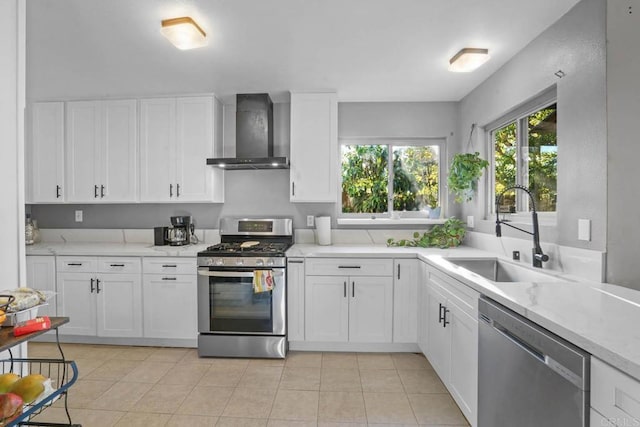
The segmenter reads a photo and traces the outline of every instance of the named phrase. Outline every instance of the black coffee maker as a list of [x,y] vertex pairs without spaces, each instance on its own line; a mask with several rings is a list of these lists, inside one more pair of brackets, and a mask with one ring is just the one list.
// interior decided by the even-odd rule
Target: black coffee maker
[[195,225],[194,225],[192,216],[172,216],[170,219],[172,226],[170,227],[154,227],[154,243],[156,246],[165,245],[178,246],[187,245],[191,243],[197,243],[194,235]]

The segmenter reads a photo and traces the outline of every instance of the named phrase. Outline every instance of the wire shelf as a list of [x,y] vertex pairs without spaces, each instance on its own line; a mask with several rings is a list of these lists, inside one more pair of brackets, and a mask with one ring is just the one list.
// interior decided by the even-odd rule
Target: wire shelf
[[[24,406],[22,414],[17,418],[6,426],[71,426],[82,427],[77,424],[72,424],[68,410],[66,401],[68,389],[74,384],[78,376],[78,370],[75,362],[62,359],[43,359],[31,358],[25,359],[15,358],[13,359],[0,360],[0,373],[7,373],[12,372],[22,376],[30,374],[40,374],[51,379],[51,383],[54,390],[47,395],[38,399],[33,403]],[[68,423],[53,423],[34,421],[30,421],[60,398],[64,398],[64,408],[66,412]]]

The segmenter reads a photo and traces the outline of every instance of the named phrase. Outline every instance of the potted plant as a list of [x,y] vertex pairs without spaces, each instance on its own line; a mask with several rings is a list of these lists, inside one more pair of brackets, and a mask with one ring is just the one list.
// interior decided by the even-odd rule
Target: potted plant
[[472,200],[474,194],[477,188],[477,182],[482,174],[483,170],[489,166],[489,162],[481,158],[479,152],[473,153],[459,153],[454,155],[449,171],[448,180],[449,191],[455,195],[455,201],[459,203],[466,202]]
[[452,216],[446,220],[444,224],[440,225],[435,225],[429,230],[421,235],[418,231],[413,234],[414,239],[403,239],[396,241],[391,238],[387,240],[387,246],[431,247],[435,247],[446,248],[459,246],[462,242],[466,232],[465,224],[460,220]]
[[429,218],[432,219],[436,219],[440,218],[441,210],[441,209],[438,205],[438,200],[435,194],[430,194],[428,195],[427,196],[427,201],[429,208]]

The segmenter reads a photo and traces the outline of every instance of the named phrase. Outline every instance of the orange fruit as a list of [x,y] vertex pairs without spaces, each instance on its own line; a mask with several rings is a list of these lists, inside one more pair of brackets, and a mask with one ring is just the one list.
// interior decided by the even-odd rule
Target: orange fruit
[[0,325],[5,322],[6,318],[6,315],[4,311],[2,310],[0,310]]

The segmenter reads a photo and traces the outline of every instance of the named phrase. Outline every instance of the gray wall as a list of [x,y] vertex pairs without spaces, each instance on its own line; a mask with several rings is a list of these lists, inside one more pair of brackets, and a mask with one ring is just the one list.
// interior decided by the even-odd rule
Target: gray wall
[[[555,84],[557,85],[558,107],[558,200],[557,227],[545,227],[541,230],[542,240],[556,242],[560,245],[606,251],[607,225],[607,175],[605,40],[606,4],[601,0],[583,0],[526,47],[510,61],[460,102],[459,108],[458,133],[462,137],[457,140],[460,151],[480,151],[486,158],[488,149],[484,132],[481,128],[475,135],[472,150],[467,150],[467,140],[471,124],[486,125]],[[477,221],[485,216],[487,209],[486,195],[487,183],[481,181],[478,196],[474,201],[453,208],[463,216],[475,215],[478,231],[494,233],[492,221]],[[588,242],[578,240],[577,224],[579,218],[591,219],[592,240]],[[522,233],[506,230],[505,234],[526,238]],[[561,79],[553,74],[560,69],[567,75]]]
[[607,281],[624,285],[640,290],[640,269],[638,265],[638,243],[640,239],[640,181],[637,176],[640,147],[638,132],[638,120],[640,116],[640,52],[640,9],[634,9],[631,15],[628,9],[632,2],[622,2],[618,0],[608,0],[607,5],[607,39],[608,43],[607,58],[608,153],[608,208]]

